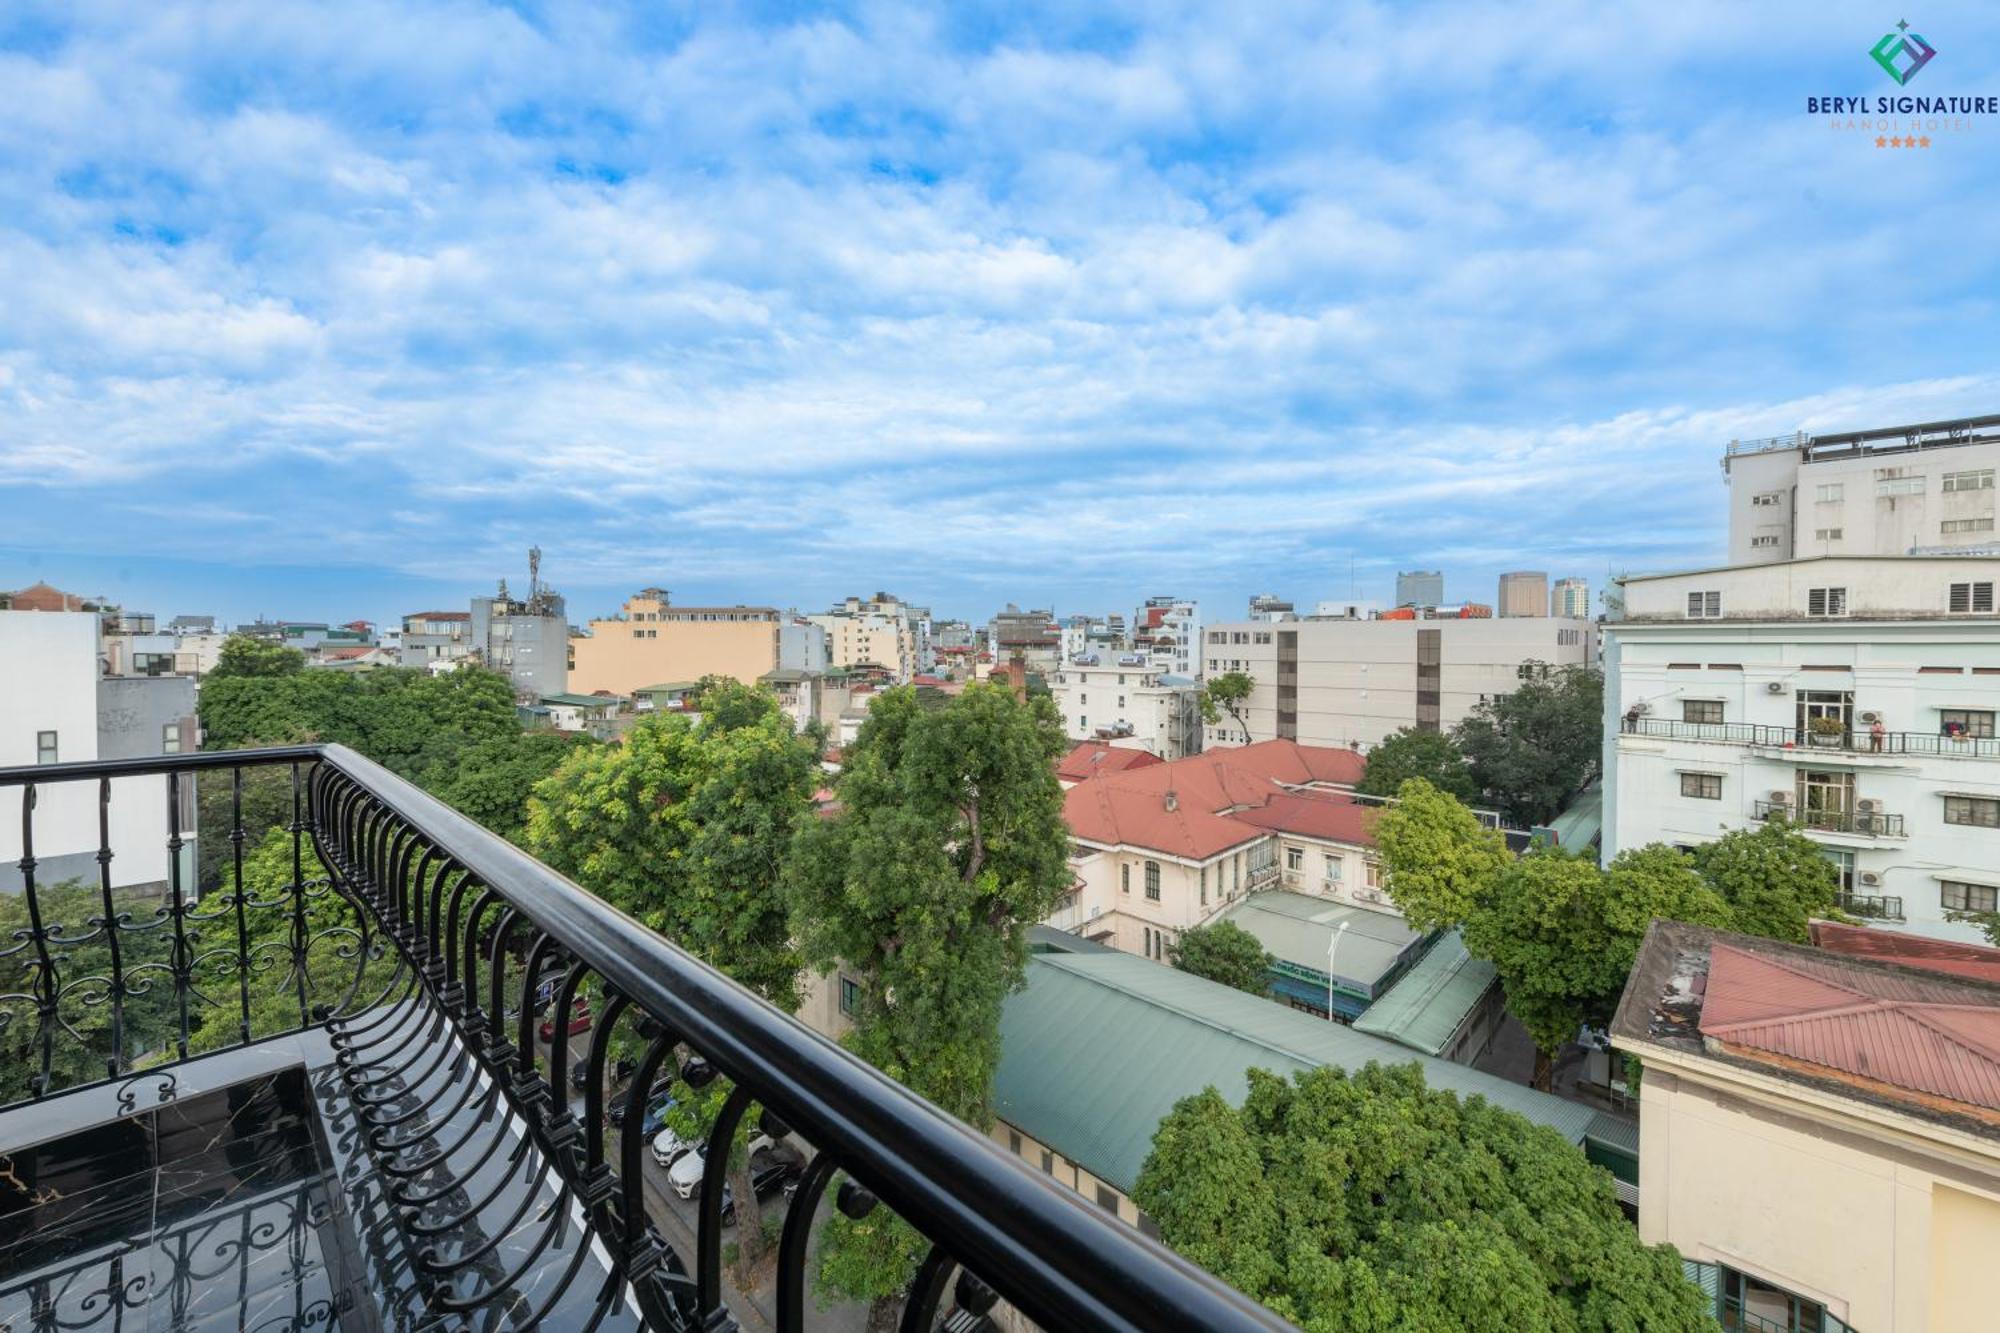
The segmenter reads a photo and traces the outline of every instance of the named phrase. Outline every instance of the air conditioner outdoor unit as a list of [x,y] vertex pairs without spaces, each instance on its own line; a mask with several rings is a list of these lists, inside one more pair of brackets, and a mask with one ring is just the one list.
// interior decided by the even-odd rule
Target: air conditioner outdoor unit
[[1860,721],[1864,724],[1874,724],[1883,721],[1881,713],[1874,711],[1865,711],[1860,714]]
[[1858,877],[1861,884],[1867,887],[1878,887],[1882,881],[1882,875],[1877,872],[1870,871],[1861,873]]
[[1636,715],[1644,716],[1651,712],[1650,704],[1644,701],[1640,701],[1633,705],[1631,711]]
[[1766,684],[1767,693],[1773,695],[1780,695],[1786,693],[1786,687],[1784,683],[1780,681],[1771,681]]
[[1794,793],[1788,789],[1777,789],[1770,792],[1770,804],[1781,806],[1790,806],[1794,799]]
[[1856,806],[1858,812],[1865,814],[1880,814],[1882,810],[1882,803],[1879,799],[1868,798],[1857,801]]

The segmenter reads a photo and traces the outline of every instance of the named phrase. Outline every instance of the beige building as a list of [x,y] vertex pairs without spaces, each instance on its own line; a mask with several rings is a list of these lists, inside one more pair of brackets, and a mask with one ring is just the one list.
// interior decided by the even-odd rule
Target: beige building
[[590,694],[605,691],[625,697],[662,682],[697,681],[708,675],[721,675],[752,685],[780,665],[779,643],[782,615],[771,607],[687,607],[670,605],[666,591],[647,588],[628,600],[619,616],[589,621],[589,634],[570,638],[569,693]]
[[1204,646],[1207,677],[1230,671],[1249,673],[1255,685],[1240,722],[1226,714],[1206,728],[1205,744],[1237,745],[1277,738],[1295,740],[1304,745],[1366,750],[1402,727],[1449,730],[1486,699],[1516,689],[1529,662],[1560,666],[1594,664],[1596,629],[1589,621],[1537,617],[1481,618],[1310,620],[1282,623],[1241,622],[1209,626]]
[[1549,614],[1550,600],[1547,573],[1539,571],[1518,571],[1500,574],[1498,589],[1497,614],[1502,617],[1542,617]]
[[[1652,924],[1610,1032],[1616,1047],[1642,1060],[1639,1228],[1643,1241],[1672,1243],[1716,1303],[1724,1328],[1857,1330],[1872,1333],[1992,1329],[2000,1319],[1993,1265],[2000,1252],[2000,983],[1676,923]],[[2000,966],[1953,962],[1952,967],[2000,975]]]

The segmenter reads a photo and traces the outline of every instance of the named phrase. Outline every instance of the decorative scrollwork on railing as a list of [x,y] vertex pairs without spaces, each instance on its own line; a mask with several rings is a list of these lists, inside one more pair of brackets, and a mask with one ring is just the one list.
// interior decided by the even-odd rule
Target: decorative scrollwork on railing
[[150,1083],[156,1086],[152,1106],[162,1105],[172,1101],[178,1096],[178,1077],[170,1070],[158,1070],[136,1076],[121,1084],[117,1092],[118,1113],[121,1117],[136,1113],[142,1109],[137,1094],[137,1090],[142,1085]]

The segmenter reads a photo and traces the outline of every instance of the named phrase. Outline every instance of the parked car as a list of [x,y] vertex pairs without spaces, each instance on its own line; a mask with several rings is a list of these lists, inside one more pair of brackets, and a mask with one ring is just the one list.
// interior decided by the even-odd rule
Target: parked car
[[662,1127],[653,1138],[650,1149],[654,1162],[660,1167],[669,1168],[684,1155],[694,1150],[697,1144],[681,1138],[672,1128]]
[[[572,1087],[579,1092],[586,1090],[588,1082],[588,1051],[577,1056],[575,1065],[571,1068],[570,1079]],[[630,1077],[636,1066],[636,1062],[628,1057],[616,1059],[611,1070],[611,1077],[614,1083]]]
[[665,1126],[666,1115],[675,1103],[671,1096],[661,1096],[648,1109],[641,1123],[641,1133],[650,1139],[658,1134]]
[[[568,1034],[573,1036],[589,1030],[592,1024],[593,1018],[586,999],[579,997],[574,1001],[567,1029]],[[552,1041],[555,1034],[555,1022],[552,1016],[542,1022],[539,1029],[539,1035],[543,1041]]]
[[782,1189],[788,1192],[802,1174],[802,1169],[798,1163],[788,1160],[778,1160],[753,1170],[751,1181],[756,1194],[761,1198]]
[[700,1187],[706,1164],[706,1146],[697,1144],[672,1164],[668,1174],[668,1181],[675,1194],[683,1200],[691,1199]]

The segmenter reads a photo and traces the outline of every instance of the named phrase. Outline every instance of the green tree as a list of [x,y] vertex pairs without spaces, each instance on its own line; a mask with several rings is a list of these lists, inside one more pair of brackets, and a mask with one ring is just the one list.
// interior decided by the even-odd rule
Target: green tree
[[1175,968],[1257,995],[1269,994],[1270,980],[1267,971],[1273,959],[1253,934],[1232,922],[1218,921],[1186,930],[1168,949],[1169,960]]
[[588,736],[537,729],[478,740],[461,749],[453,762],[434,762],[425,769],[424,784],[437,798],[501,835],[518,841],[524,834],[530,797],[536,785],[553,774],[571,754],[596,746]]
[[219,650],[216,664],[209,672],[206,679],[278,677],[298,672],[305,666],[305,655],[302,651],[276,642],[236,634],[227,637]]
[[1209,679],[1199,697],[1199,705],[1204,721],[1211,725],[1216,724],[1225,712],[1232,718],[1245,735],[1249,736],[1249,728],[1243,710],[1254,688],[1253,678],[1244,672],[1226,672]]
[[1465,805],[1420,776],[1404,781],[1397,790],[1398,801],[1375,816],[1373,828],[1376,845],[1387,872],[1386,888],[1412,927],[1425,932],[1464,923],[1480,897],[1511,860],[1501,833],[1483,826]]
[[[713,704],[698,724],[679,714],[656,715],[639,722],[621,745],[576,750],[533,790],[523,841],[530,852],[710,964],[788,1011],[796,1010],[801,959],[793,941],[782,873],[797,824],[808,819],[818,760],[810,741],[795,734],[770,692],[728,682],[704,693]],[[744,1156],[732,1156],[732,1181],[739,1217],[739,1264],[747,1271],[764,1253],[761,1215]]]
[[1465,759],[1450,738],[1442,733],[1406,727],[1392,734],[1369,751],[1364,774],[1356,789],[1363,794],[1387,797],[1396,795],[1405,781],[1419,777],[1437,789],[1469,804],[1477,797],[1477,789]]
[[1697,874],[1688,858],[1665,845],[1655,844],[1623,853],[1602,870],[1592,857],[1541,847],[1508,863],[1478,896],[1463,923],[1468,951],[1495,964],[1511,1011],[1525,1026],[1538,1047],[1535,1086],[1547,1088],[1554,1055],[1586,1024],[1605,1026],[1615,1007],[1648,924],[1656,917],[1726,928],[1731,920],[1728,904]]
[[1523,665],[1524,680],[1514,691],[1496,696],[1479,705],[1454,731],[1453,738],[1469,763],[1472,779],[1498,809],[1525,825],[1546,824],[1556,816],[1602,761],[1602,674],[1593,668],[1571,666],[1552,671],[1544,663],[1530,662]]
[[1826,916],[1834,907],[1838,891],[1838,874],[1816,844],[1786,821],[1776,819],[1733,831],[1694,850],[1693,866],[1729,906],[1734,930],[1797,942],[1807,941],[1809,918]]
[[1644,1246],[1620,1212],[1609,1177],[1555,1131],[1483,1101],[1427,1088],[1417,1065],[1369,1065],[1354,1074],[1323,1066],[1285,1078],[1252,1069],[1244,1106],[1233,1110],[1213,1088],[1180,1101],[1160,1125],[1133,1194],[1170,1246],[1311,1333],[1457,1333],[1513,1333],[1524,1328],[1596,1333],[1714,1329],[1709,1302],[1685,1276],[1672,1248]]
[[[860,1003],[846,1045],[876,1067],[977,1128],[989,1124],[1002,1001],[1025,978],[1027,927],[1051,912],[1070,882],[1067,831],[1052,761],[1066,748],[1060,723],[1048,699],[1020,702],[1004,687],[975,683],[941,709],[925,709],[907,686],[878,694],[837,783],[838,815],[803,822],[790,857],[797,932],[808,962],[824,970],[838,965],[860,982]],[[913,1272],[923,1242],[907,1225],[880,1210],[860,1221],[834,1215],[821,1242],[818,1283],[822,1293],[870,1301],[872,1321],[888,1321]]]

